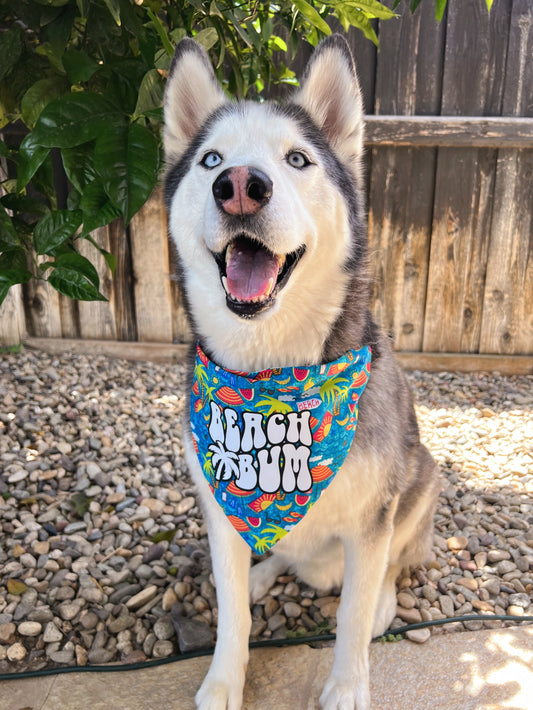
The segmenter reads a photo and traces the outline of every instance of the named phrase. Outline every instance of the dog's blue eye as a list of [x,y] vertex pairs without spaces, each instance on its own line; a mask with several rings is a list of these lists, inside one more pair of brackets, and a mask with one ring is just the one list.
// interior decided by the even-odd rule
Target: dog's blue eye
[[222,157],[218,153],[214,151],[209,151],[211,152],[206,153],[200,162],[202,166],[209,169],[217,167],[222,161]]
[[287,156],[287,162],[293,167],[298,169],[302,169],[310,165],[310,161],[305,154],[299,151],[291,151]]

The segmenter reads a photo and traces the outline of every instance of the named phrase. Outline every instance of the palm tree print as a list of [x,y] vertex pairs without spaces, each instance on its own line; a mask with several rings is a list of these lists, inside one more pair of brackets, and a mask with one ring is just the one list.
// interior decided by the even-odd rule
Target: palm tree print
[[[322,400],[328,404],[332,401],[333,403],[333,411],[335,415],[339,415],[339,407],[341,402],[347,397],[350,387],[350,382],[348,379],[341,377],[335,377],[327,380],[320,388],[319,393]],[[346,383],[346,386],[342,387],[341,383]]]
[[255,541],[254,548],[257,553],[261,554],[271,547],[284,537],[288,532],[288,530],[272,523],[270,526],[266,527],[262,530],[262,536],[252,535]]
[[293,410],[292,406],[288,403],[270,396],[265,395],[264,399],[256,403],[256,409],[262,412],[267,417],[274,413],[280,413],[284,414],[292,412]]
[[226,450],[221,442],[216,442],[208,447],[212,453],[211,462],[215,469],[215,476],[216,480],[230,480],[234,474],[237,478],[239,475],[239,467],[238,463],[239,459],[236,453]]

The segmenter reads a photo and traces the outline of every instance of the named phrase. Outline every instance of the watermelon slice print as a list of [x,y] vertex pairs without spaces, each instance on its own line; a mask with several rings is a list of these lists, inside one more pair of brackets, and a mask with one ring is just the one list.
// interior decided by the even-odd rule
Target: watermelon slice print
[[363,370],[363,371],[358,374],[358,375],[354,377],[351,386],[354,387],[358,387],[356,388],[363,386],[368,378],[368,374]]
[[234,515],[228,515],[227,518],[234,528],[236,530],[239,532],[246,532],[250,529],[246,522],[240,518]]
[[226,487],[226,491],[232,495],[243,497],[250,496],[254,491],[245,490],[238,487],[234,481],[231,481]]
[[209,366],[209,360],[205,354],[198,345],[197,347],[197,353],[199,358],[203,364],[207,367]]
[[327,466],[323,464],[320,464],[311,469],[311,475],[314,482],[324,481],[325,480],[333,475],[333,471]]
[[297,381],[302,382],[308,377],[309,373],[309,369],[303,368],[293,368],[293,372],[294,376]]
[[223,386],[215,393],[217,398],[224,403],[230,405],[238,405],[243,404],[243,400],[239,393],[235,390],[227,386]]

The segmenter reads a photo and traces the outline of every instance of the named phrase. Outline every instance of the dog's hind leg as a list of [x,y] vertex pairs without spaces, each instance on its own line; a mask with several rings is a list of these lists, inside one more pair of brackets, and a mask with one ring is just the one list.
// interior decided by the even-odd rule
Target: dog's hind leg
[[213,658],[209,671],[196,696],[197,710],[241,710],[246,667],[248,662],[248,644],[251,625],[248,590],[248,580],[251,554],[248,546],[233,528],[211,494],[203,498],[216,586],[218,609],[217,641]]
[[271,556],[253,566],[250,571],[250,598],[253,603],[265,596],[275,583],[277,577],[285,572],[288,568],[288,564],[283,558],[273,553]]
[[375,614],[380,591],[387,569],[393,518],[397,500],[396,498],[387,512],[385,519],[380,514],[380,520],[376,522],[374,531],[360,531],[342,536],[344,551],[344,578],[340,604],[337,614],[337,638],[335,646],[333,667],[320,698],[322,710],[370,710],[368,648],[372,635]]
[[433,520],[436,503],[441,484],[437,467],[425,448],[420,445],[415,452],[416,473],[413,477],[412,486],[405,491],[399,501],[394,522],[394,530],[389,552],[389,566],[381,590],[374,623],[373,637],[381,635],[387,630],[395,615],[396,607],[396,580],[401,570],[420,564],[427,560],[431,551],[434,526]]
[[390,565],[386,573],[381,589],[373,623],[372,638],[382,635],[389,627],[395,616],[397,604],[396,585],[396,580],[402,568],[401,565]]

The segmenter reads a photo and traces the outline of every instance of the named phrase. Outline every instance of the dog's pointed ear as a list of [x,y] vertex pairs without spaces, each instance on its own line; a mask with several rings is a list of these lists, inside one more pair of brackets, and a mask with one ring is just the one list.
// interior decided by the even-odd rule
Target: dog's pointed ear
[[181,156],[189,143],[211,113],[226,102],[226,98],[217,81],[208,56],[203,48],[196,41],[186,37],[177,46],[170,68],[165,90],[164,105],[164,119],[165,125],[163,138],[166,160],[176,160]]
[[333,149],[344,159],[350,161],[358,158],[362,152],[363,130],[363,117],[362,96],[351,51],[345,39],[340,35],[334,34],[324,40],[315,51],[308,64],[300,88],[292,102],[304,108],[325,135]]

